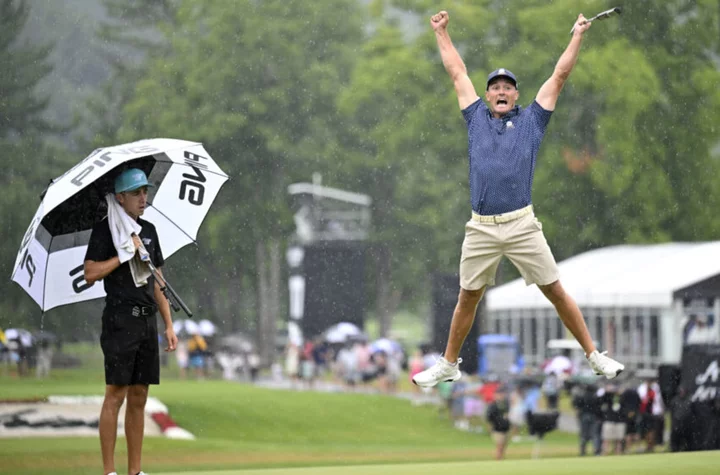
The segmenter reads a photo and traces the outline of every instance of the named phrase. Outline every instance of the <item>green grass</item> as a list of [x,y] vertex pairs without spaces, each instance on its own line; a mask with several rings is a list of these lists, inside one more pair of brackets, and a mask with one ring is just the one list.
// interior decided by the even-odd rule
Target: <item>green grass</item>
[[[381,395],[342,394],[278,391],[222,381],[186,381],[164,378],[161,385],[151,387],[151,394],[167,405],[177,423],[199,437],[197,441],[177,441],[160,438],[146,438],[144,450],[144,465],[149,472],[280,467],[289,467],[473,460],[491,459],[492,443],[488,435],[464,433],[453,429],[447,419],[439,416],[436,407],[412,407],[408,401]],[[0,439],[0,466],[3,472],[27,475],[96,473],[100,466],[99,445],[96,437],[80,438]],[[56,395],[101,395],[104,388],[101,368],[54,371],[51,379],[43,380],[0,377],[0,399],[18,399]],[[546,440],[544,456],[572,456],[576,450],[575,437],[554,432]],[[532,442],[511,444],[510,458],[528,458],[532,450]],[[117,469],[125,467],[125,440],[120,438],[116,451]]]
[[[197,475],[329,475],[341,472],[345,475],[380,475],[384,474],[403,475],[433,475],[441,473],[450,473],[454,475],[473,475],[487,473],[498,475],[530,474],[537,475],[582,475],[633,474],[673,475],[684,471],[691,473],[717,473],[716,469],[720,456],[719,452],[705,452],[689,454],[658,454],[620,457],[606,457],[600,460],[596,458],[597,463],[588,463],[588,459],[575,458],[571,459],[559,458],[546,460],[496,461],[450,463],[359,466],[348,466],[338,467],[254,470],[215,471],[193,472]],[[184,475],[188,472],[159,473],[159,475]]]
[[[632,456],[595,459],[564,459],[577,453],[577,436],[553,432],[542,443],[542,460],[529,460],[533,449],[532,441],[513,443],[508,448],[508,460],[501,463],[487,462],[493,458],[493,445],[488,435],[464,433],[453,429],[446,417],[440,417],[436,406],[413,407],[405,400],[380,395],[336,394],[268,390],[247,385],[215,380],[201,381],[177,379],[177,369],[164,367],[162,385],[151,387],[151,394],[167,405],[173,418],[183,427],[199,437],[196,441],[177,441],[154,437],[144,440],[144,467],[149,473],[169,475],[190,473],[210,475],[297,475],[345,472],[352,474],[414,474],[450,472],[457,475],[490,471],[494,474],[512,473],[555,474],[677,473],[679,468],[710,467],[717,465],[717,454]],[[27,475],[57,474],[61,475],[96,474],[101,467],[98,438],[94,437],[72,438],[0,439],[0,472]],[[55,370],[48,380],[20,379],[0,373],[0,399],[21,399],[55,395],[102,395],[104,388],[101,352],[96,346],[87,345],[71,350],[84,360],[83,369]],[[116,455],[118,473],[124,473],[126,465],[125,440],[119,438]]]

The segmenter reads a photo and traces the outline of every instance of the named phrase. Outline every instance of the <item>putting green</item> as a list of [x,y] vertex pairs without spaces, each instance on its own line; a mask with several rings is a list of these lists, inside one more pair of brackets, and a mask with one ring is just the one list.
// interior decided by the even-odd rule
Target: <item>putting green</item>
[[[565,458],[530,460],[519,460],[447,463],[340,466],[274,469],[232,470],[192,472],[196,475],[325,475],[341,473],[343,475],[379,475],[383,474],[402,475],[436,475],[440,473],[450,473],[454,475],[473,475],[488,473],[495,475],[514,475],[520,473],[531,473],[535,475],[595,475],[608,475],[650,473],[654,475],[674,475],[681,472],[698,473],[714,473],[720,462],[720,451],[693,453],[634,455],[607,457]],[[191,472],[166,472],[158,475],[186,475]]]

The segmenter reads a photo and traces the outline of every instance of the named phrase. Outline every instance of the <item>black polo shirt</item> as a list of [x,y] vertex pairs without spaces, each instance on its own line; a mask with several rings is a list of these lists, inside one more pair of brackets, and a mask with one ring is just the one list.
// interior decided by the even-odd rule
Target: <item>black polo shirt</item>
[[[147,285],[137,287],[134,282],[128,261],[122,264],[103,279],[106,295],[106,302],[107,306],[128,305],[134,305],[157,306],[154,296],[154,277],[150,276]],[[105,218],[93,227],[85,256],[85,260],[100,262],[110,259],[118,254],[113,242],[107,218]],[[156,230],[153,224],[138,217],[137,223],[143,227],[139,235],[155,267],[159,268],[164,264],[164,260]]]

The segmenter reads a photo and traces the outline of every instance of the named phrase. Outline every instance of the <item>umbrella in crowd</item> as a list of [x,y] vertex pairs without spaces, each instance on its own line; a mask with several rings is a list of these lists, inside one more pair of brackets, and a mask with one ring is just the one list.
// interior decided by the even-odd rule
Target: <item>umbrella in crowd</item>
[[213,336],[217,331],[217,327],[214,323],[207,319],[203,319],[198,322],[199,331],[202,336]]
[[5,336],[8,341],[13,340],[19,340],[21,344],[25,347],[31,347],[34,341],[32,333],[28,330],[15,328],[10,328],[5,331]]
[[173,328],[175,332],[178,337],[185,337],[197,334],[200,334],[200,324],[190,319],[178,319],[173,321]]
[[548,375],[554,373],[559,374],[572,372],[573,368],[573,365],[571,361],[567,356],[559,355],[554,357],[547,363],[543,369],[543,372]]
[[400,354],[404,351],[402,347],[397,341],[386,338],[380,338],[372,343],[370,346],[371,353],[383,352],[389,355]]
[[326,342],[333,343],[344,343],[349,338],[360,338],[364,337],[364,333],[362,331],[357,325],[347,322],[341,322],[332,326],[326,330],[324,336]]
[[222,337],[219,342],[219,347],[234,353],[249,353],[254,351],[255,346],[252,340],[247,335],[240,333],[235,333],[233,334]]
[[83,262],[92,227],[107,214],[106,194],[113,193],[114,180],[119,173],[128,168],[138,168],[144,171],[153,187],[148,190],[148,205],[143,218],[155,225],[165,259],[184,246],[195,241],[199,228],[216,196],[228,177],[213,160],[201,144],[182,140],[160,138],[140,141],[96,150],[66,173],[51,181],[41,198],[41,202],[23,238],[12,273],[12,280],[18,283],[44,311],[62,305],[103,297],[105,293],[102,285],[94,284],[90,285],[83,279]]

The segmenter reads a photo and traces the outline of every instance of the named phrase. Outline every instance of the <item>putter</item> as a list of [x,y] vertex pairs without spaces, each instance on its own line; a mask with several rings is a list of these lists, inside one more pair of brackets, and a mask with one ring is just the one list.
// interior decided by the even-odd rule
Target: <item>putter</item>
[[170,304],[173,310],[177,312],[181,309],[186,313],[189,318],[193,318],[193,314],[184,302],[175,291],[170,284],[164,277],[160,276],[152,262],[148,259],[146,262],[152,274],[155,278],[160,286],[160,288]]
[[[622,13],[620,7],[616,7],[609,10],[600,13],[596,15],[591,18],[585,20],[580,24],[585,24],[597,20],[603,20]],[[574,25],[570,32],[571,35],[574,31],[575,27]]]
[[[189,318],[193,318],[193,314],[191,311],[165,278],[159,274],[157,269],[152,262],[146,249],[142,246],[138,249],[141,261],[147,264],[151,273],[155,278],[160,287],[160,289],[163,293],[171,306],[173,311],[177,312],[181,309],[186,313]],[[132,236],[137,236],[134,232]]]

